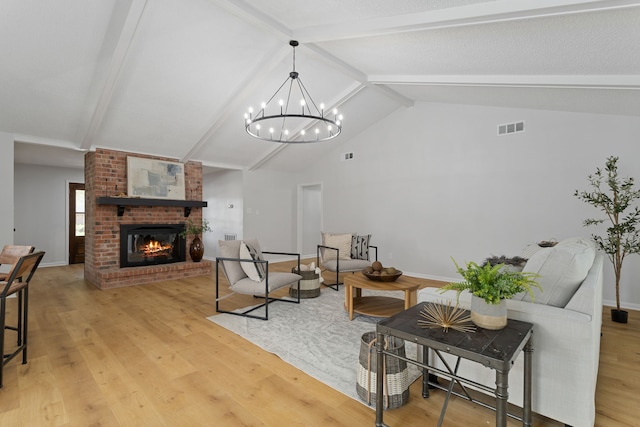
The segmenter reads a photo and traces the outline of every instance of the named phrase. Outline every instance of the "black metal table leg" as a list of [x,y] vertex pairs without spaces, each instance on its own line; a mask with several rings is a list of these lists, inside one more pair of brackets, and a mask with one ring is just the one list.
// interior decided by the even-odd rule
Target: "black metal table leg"
[[508,372],[506,373],[496,369],[496,392],[495,390],[496,398],[496,427],[507,427],[507,412],[508,390]]
[[[422,394],[423,398],[428,398],[430,394],[429,393],[429,382],[430,376],[429,372],[427,368],[422,368]],[[429,348],[425,346],[421,346],[422,350],[422,361],[423,365],[428,366],[428,354]]]
[[528,427],[532,427],[532,410],[531,406],[532,390],[532,359],[533,347],[531,343],[531,339],[529,339],[523,350],[524,352],[524,370],[523,413],[523,426]]

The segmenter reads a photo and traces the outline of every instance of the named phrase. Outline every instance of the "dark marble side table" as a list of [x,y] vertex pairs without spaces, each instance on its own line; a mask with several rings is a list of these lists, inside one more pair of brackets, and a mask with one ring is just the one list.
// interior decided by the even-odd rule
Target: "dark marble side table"
[[[531,398],[532,350],[530,339],[533,332],[533,324],[510,319],[504,329],[494,331],[476,327],[476,332],[462,332],[450,329],[445,333],[442,328],[427,329],[419,326],[420,313],[424,305],[433,303],[420,303],[412,307],[378,323],[376,328],[377,336],[377,343],[383,343],[385,335],[398,337],[422,346],[424,359],[420,362],[407,358],[403,358],[408,362],[422,367],[425,377],[423,381],[423,396],[428,398],[427,377],[429,371],[444,377],[451,379],[441,413],[438,426],[442,425],[450,395],[454,394],[486,407],[493,407],[473,399],[465,389],[464,384],[469,384],[481,389],[495,394],[496,427],[506,427],[508,415],[522,421],[524,427],[532,426]],[[509,372],[521,350],[524,350],[524,389],[522,418],[509,414],[507,409]],[[466,359],[480,364],[495,371],[496,379],[496,389],[471,381],[456,374],[461,359]],[[429,348],[442,360],[442,353],[447,353],[457,357],[454,369],[445,361],[446,371],[429,364],[428,357]],[[376,427],[388,427],[383,422],[383,393],[377,392],[376,398]],[[387,357],[399,357],[385,351],[382,345],[377,345],[377,372],[383,372],[383,353]],[[376,390],[383,390],[383,375],[377,375]],[[454,382],[462,386],[463,394],[453,392]]]

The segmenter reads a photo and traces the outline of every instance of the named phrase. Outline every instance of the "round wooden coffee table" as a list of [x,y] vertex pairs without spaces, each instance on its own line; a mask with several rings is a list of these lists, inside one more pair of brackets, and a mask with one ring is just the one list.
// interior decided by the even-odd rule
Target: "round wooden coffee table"
[[[345,307],[349,313],[350,320],[353,320],[353,312],[371,316],[382,317],[389,317],[413,306],[417,304],[417,292],[419,285],[408,281],[401,276],[395,282],[380,282],[371,280],[364,276],[361,272],[348,275],[344,278],[345,292]],[[362,289],[381,291],[404,291],[404,300],[398,298],[387,296],[362,296]]]

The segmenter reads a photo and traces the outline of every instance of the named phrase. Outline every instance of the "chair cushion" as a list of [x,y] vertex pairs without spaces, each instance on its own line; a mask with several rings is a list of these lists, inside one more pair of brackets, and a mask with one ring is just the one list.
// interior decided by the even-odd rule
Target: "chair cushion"
[[[222,261],[222,268],[231,286],[241,279],[247,277],[239,261]],[[219,253],[221,258],[240,258],[240,245],[243,241],[237,240],[228,241],[220,240],[218,241],[219,247]],[[254,248],[258,254],[258,255],[262,260],[262,254],[257,239],[245,239],[244,241]]]
[[334,259],[336,259],[338,255],[340,259],[351,259],[351,246],[353,233],[345,234],[347,233],[339,234],[322,233],[322,244],[329,247],[338,248],[339,253],[333,250],[322,249],[322,257],[323,261]]
[[[341,272],[360,271],[367,267],[371,266],[371,262],[367,260],[339,260],[340,273]],[[330,271],[336,272],[337,268],[338,260],[330,260],[323,263],[323,267]]]
[[369,260],[369,244],[371,235],[362,235],[362,236],[354,234],[352,235],[351,254],[351,259]]
[[[265,283],[266,279],[259,282],[254,281],[247,277],[246,277],[236,282],[230,289],[234,292],[242,294],[257,295],[265,295]],[[302,279],[302,276],[293,273],[281,272],[269,272],[268,277],[269,286],[268,291],[271,292],[280,288],[294,283]]]
[[[541,277],[535,279],[543,291],[533,288],[535,298],[533,303],[562,307],[566,305],[583,282],[589,271],[595,258],[596,252],[595,244],[591,240],[580,238],[572,238],[560,242],[553,247],[542,248],[534,253],[524,267],[523,271],[537,274]],[[532,302],[529,294],[526,292],[516,295],[512,299]]]
[[[266,274],[265,264],[257,262],[240,262],[242,268],[246,275],[251,279],[258,282],[262,281],[265,278]],[[241,242],[239,250],[239,254],[241,259],[245,259],[262,260],[259,256],[256,250],[245,242]]]

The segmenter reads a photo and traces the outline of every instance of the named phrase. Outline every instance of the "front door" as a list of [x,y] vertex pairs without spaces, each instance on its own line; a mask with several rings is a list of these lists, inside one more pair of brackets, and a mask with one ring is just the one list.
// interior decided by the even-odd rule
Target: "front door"
[[69,183],[69,264],[84,263],[85,243],[85,188],[84,184],[76,183]]

